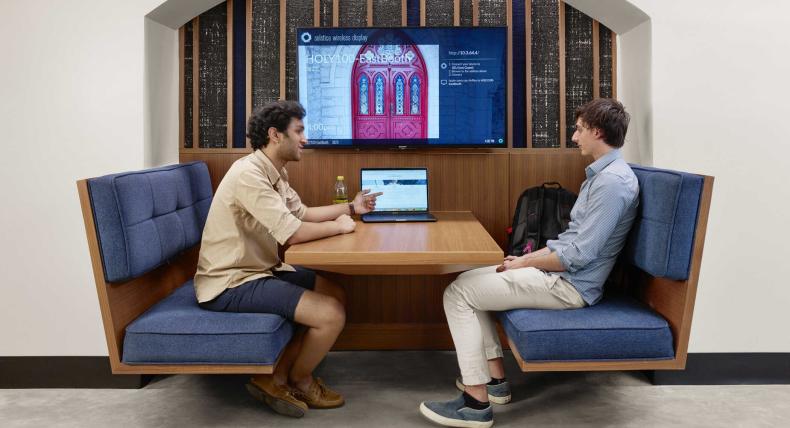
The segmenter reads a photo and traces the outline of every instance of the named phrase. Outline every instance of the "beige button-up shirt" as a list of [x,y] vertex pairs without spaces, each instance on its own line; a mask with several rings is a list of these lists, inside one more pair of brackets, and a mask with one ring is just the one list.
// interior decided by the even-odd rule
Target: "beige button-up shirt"
[[282,245],[296,232],[307,209],[295,191],[290,187],[286,170],[278,171],[269,159],[258,149],[251,154],[238,160],[230,168],[221,182],[212,201],[203,233],[194,285],[198,301],[203,302],[211,300],[227,289],[236,287],[248,281],[272,275],[272,271],[295,271],[291,266],[281,262],[278,253],[278,244]]

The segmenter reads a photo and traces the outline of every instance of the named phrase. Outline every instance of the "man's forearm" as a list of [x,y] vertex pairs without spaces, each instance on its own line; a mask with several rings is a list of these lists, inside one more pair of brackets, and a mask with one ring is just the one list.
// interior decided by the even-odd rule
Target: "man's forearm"
[[564,266],[555,252],[551,252],[546,248],[539,251],[546,250],[545,254],[541,255],[536,255],[541,252],[537,252],[535,256],[527,257],[526,260],[527,267],[534,267],[549,272],[561,272],[566,270]]
[[548,255],[551,254],[551,250],[547,247],[545,247],[541,249],[532,253],[524,254],[525,258],[535,258]]
[[337,222],[333,221],[315,222],[303,221],[299,228],[288,240],[286,244],[291,245],[323,238],[336,235],[341,233],[341,229]]
[[331,205],[318,207],[311,207],[307,208],[306,212],[302,219],[303,221],[308,222],[317,223],[336,219],[338,217],[343,214],[350,214],[350,210],[347,204],[335,204]]

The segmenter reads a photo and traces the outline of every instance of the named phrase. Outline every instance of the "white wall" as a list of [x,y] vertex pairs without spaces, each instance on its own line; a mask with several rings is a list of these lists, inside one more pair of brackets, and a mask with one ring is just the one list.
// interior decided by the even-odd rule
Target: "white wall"
[[144,15],[162,2],[157,0],[115,1],[0,1],[0,62],[0,137],[1,141],[0,178],[5,186],[0,214],[0,356],[50,355],[107,355],[75,182],[81,178],[144,167],[143,99]]
[[179,65],[178,32],[146,17],[144,23],[145,32],[144,79],[144,163],[145,167],[178,163],[178,147],[179,129],[179,114],[178,110],[179,94]]
[[787,101],[787,79],[790,74],[790,3],[779,0],[754,2],[727,0],[668,1],[664,0],[631,0],[649,15],[652,22],[652,156],[654,165],[707,174],[716,177],[690,345],[690,352],[790,352],[790,310],[790,286],[786,270],[790,234],[786,225],[790,206],[790,145],[786,142],[790,107]]
[[[0,178],[5,184],[0,220],[0,356],[107,355],[75,184],[77,179],[144,167],[178,155],[174,141],[165,148],[153,146],[174,136],[176,109],[172,91],[176,66],[167,57],[173,50],[173,32],[149,24],[147,49],[144,16],[162,0],[93,0],[75,1],[41,0],[33,1],[0,2],[0,59],[0,148]],[[643,54],[626,46],[646,38],[652,42],[649,87],[630,86],[639,76],[621,76],[621,96],[633,98],[632,113],[645,122],[636,156],[649,156],[655,165],[717,176],[690,345],[691,352],[790,352],[790,336],[784,328],[790,323],[790,292],[783,258],[790,235],[783,224],[790,201],[789,173],[782,169],[790,160],[790,150],[783,140],[790,109],[782,98],[788,93],[784,83],[790,72],[790,5],[779,0],[758,2],[699,0],[693,1],[631,0],[651,17],[649,25],[630,29],[621,36],[621,72],[638,69]],[[653,101],[638,107],[639,91],[645,91]],[[147,69],[150,95],[143,101]],[[164,108],[159,102],[172,103],[171,109]],[[176,17],[171,29],[184,19]]]

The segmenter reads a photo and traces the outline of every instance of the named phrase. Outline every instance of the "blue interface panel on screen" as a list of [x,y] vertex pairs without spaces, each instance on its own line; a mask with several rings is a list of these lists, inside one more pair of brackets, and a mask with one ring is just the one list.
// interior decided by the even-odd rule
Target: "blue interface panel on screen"
[[401,28],[371,28],[301,28],[297,30],[299,100],[306,109],[305,124],[309,147],[399,146],[506,147],[506,31],[505,27]]

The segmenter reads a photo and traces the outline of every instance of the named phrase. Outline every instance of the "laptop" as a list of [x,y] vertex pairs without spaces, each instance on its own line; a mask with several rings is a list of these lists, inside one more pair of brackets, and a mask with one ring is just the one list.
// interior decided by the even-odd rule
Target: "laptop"
[[428,212],[428,181],[426,168],[363,168],[360,173],[361,179],[361,189],[370,189],[371,193],[382,192],[384,193],[376,199],[376,210],[361,216],[362,222],[433,222],[437,219]]

